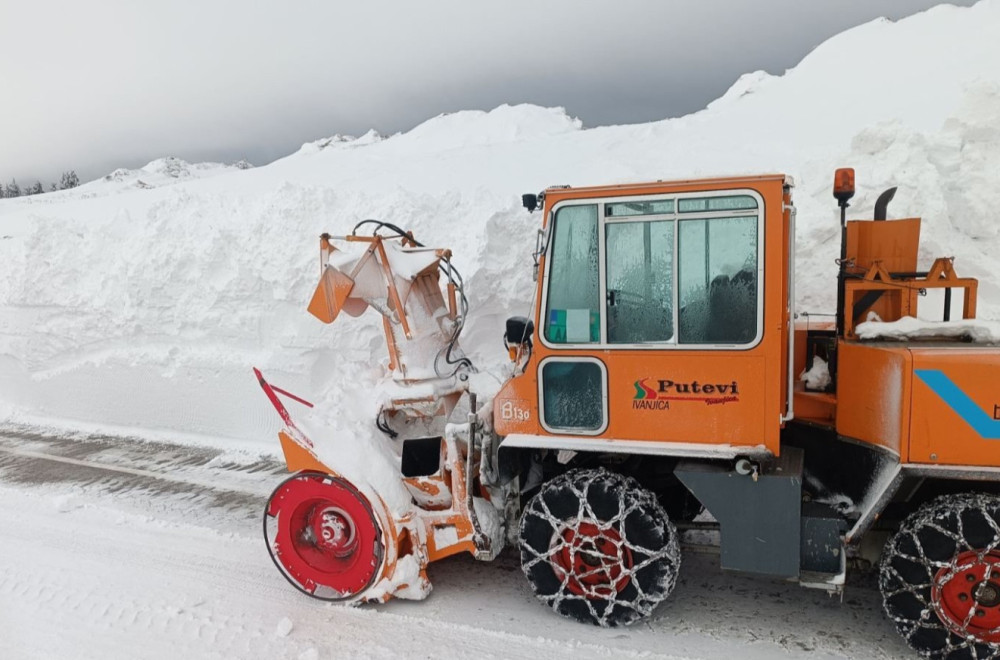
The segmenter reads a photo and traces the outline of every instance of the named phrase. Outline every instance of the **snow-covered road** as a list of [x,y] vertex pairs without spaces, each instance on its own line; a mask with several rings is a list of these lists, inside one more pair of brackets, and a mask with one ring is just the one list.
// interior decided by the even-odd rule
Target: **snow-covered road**
[[260,537],[260,514],[266,494],[281,478],[281,464],[272,458],[231,455],[219,450],[96,438],[57,438],[17,431],[0,432],[0,647],[0,658],[227,658],[454,657],[693,658],[710,660],[793,658],[914,658],[882,615],[877,590],[869,579],[850,586],[843,602],[793,585],[720,574],[715,556],[687,553],[675,593],[650,621],[626,629],[600,630],[561,619],[535,601],[511,553],[490,564],[459,556],[430,567],[435,590],[427,601],[350,608],[313,601],[292,589],[272,565]]

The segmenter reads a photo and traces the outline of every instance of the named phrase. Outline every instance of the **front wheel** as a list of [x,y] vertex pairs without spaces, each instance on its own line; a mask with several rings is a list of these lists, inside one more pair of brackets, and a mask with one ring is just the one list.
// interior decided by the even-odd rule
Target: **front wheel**
[[880,565],[880,586],[886,612],[910,646],[926,657],[944,660],[1000,658],[1000,497],[982,494],[960,494],[943,496],[927,504],[906,518],[899,530],[887,543]]
[[537,597],[563,616],[603,626],[627,625],[649,615],[674,589],[680,562],[680,552],[677,532],[653,494],[641,487],[634,479],[601,469],[570,471],[548,482],[525,508],[520,525],[520,547],[522,567]]

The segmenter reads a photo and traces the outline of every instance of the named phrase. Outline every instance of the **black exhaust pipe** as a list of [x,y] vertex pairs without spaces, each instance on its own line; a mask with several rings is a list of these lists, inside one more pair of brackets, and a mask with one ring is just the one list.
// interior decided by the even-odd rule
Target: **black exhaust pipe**
[[893,198],[897,190],[897,187],[893,187],[884,191],[878,198],[875,204],[874,215],[874,221],[882,221],[886,220],[886,212],[888,204]]

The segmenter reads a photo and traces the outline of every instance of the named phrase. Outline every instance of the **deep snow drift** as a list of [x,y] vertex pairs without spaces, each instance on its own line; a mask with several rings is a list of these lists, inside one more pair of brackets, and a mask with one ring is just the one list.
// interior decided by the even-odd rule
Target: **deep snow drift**
[[207,168],[165,160],[68,191],[0,203],[0,418],[154,435],[238,440],[242,447],[272,447],[278,420],[252,377],[251,364],[260,367],[274,382],[326,405],[345,437],[371,433],[377,389],[385,375],[380,320],[374,312],[325,327],[304,311],[317,277],[318,234],[345,232],[363,218],[380,218],[411,229],[425,244],[451,248],[466,280],[472,312],[461,344],[479,366],[499,380],[506,360],[498,328],[506,316],[527,313],[532,291],[530,254],[540,217],[521,210],[518,195],[554,184],[578,185],[772,171],[790,172],[797,179],[799,309],[832,312],[839,230],[830,187],[835,167],[855,166],[860,190],[851,211],[868,218],[877,193],[899,184],[890,217],[924,217],[921,267],[935,256],[955,255],[958,274],[980,278],[980,316],[1000,319],[998,236],[1000,139],[1000,0],[986,0],[967,10],[945,5],[896,23],[878,20],[828,40],[783,77],[749,73],[701,113],[650,124],[585,129],[560,109],[504,105],[490,112],[462,112],[435,118],[403,135],[318,139],[287,158],[257,169]]

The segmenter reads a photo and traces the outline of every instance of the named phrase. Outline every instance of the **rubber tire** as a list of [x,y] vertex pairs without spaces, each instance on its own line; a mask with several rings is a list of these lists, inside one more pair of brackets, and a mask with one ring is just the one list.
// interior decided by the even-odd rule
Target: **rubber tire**
[[[680,564],[680,552],[677,531],[654,495],[641,487],[635,479],[599,468],[569,471],[547,482],[528,504],[522,515],[519,531],[522,568],[537,597],[563,616],[583,622],[608,627],[628,625],[647,617],[674,589]],[[593,515],[592,520],[601,526],[611,521],[623,510],[629,511],[616,529],[630,549],[634,566],[650,560],[648,564],[634,571],[628,583],[621,591],[606,599],[589,598],[572,592],[557,574],[550,561],[553,544],[576,521],[581,510],[581,495],[586,499],[584,505]],[[549,517],[559,522],[554,527]]]
[[[994,540],[994,527],[987,521],[990,517],[995,525],[1000,523],[1000,496],[965,493],[941,496],[924,505],[905,519],[896,534],[889,539],[883,551],[879,568],[879,584],[885,612],[909,645],[922,656],[939,660],[991,659],[1000,658],[1000,645],[986,642],[973,643],[948,630],[931,604],[931,584],[933,577],[921,563],[907,557],[918,554],[915,539],[918,539],[926,557],[933,561],[950,561],[966,548],[933,527],[937,526],[962,537],[972,548],[981,549],[997,544]],[[897,590],[912,587],[919,596]],[[920,618],[926,609],[927,619]]]

